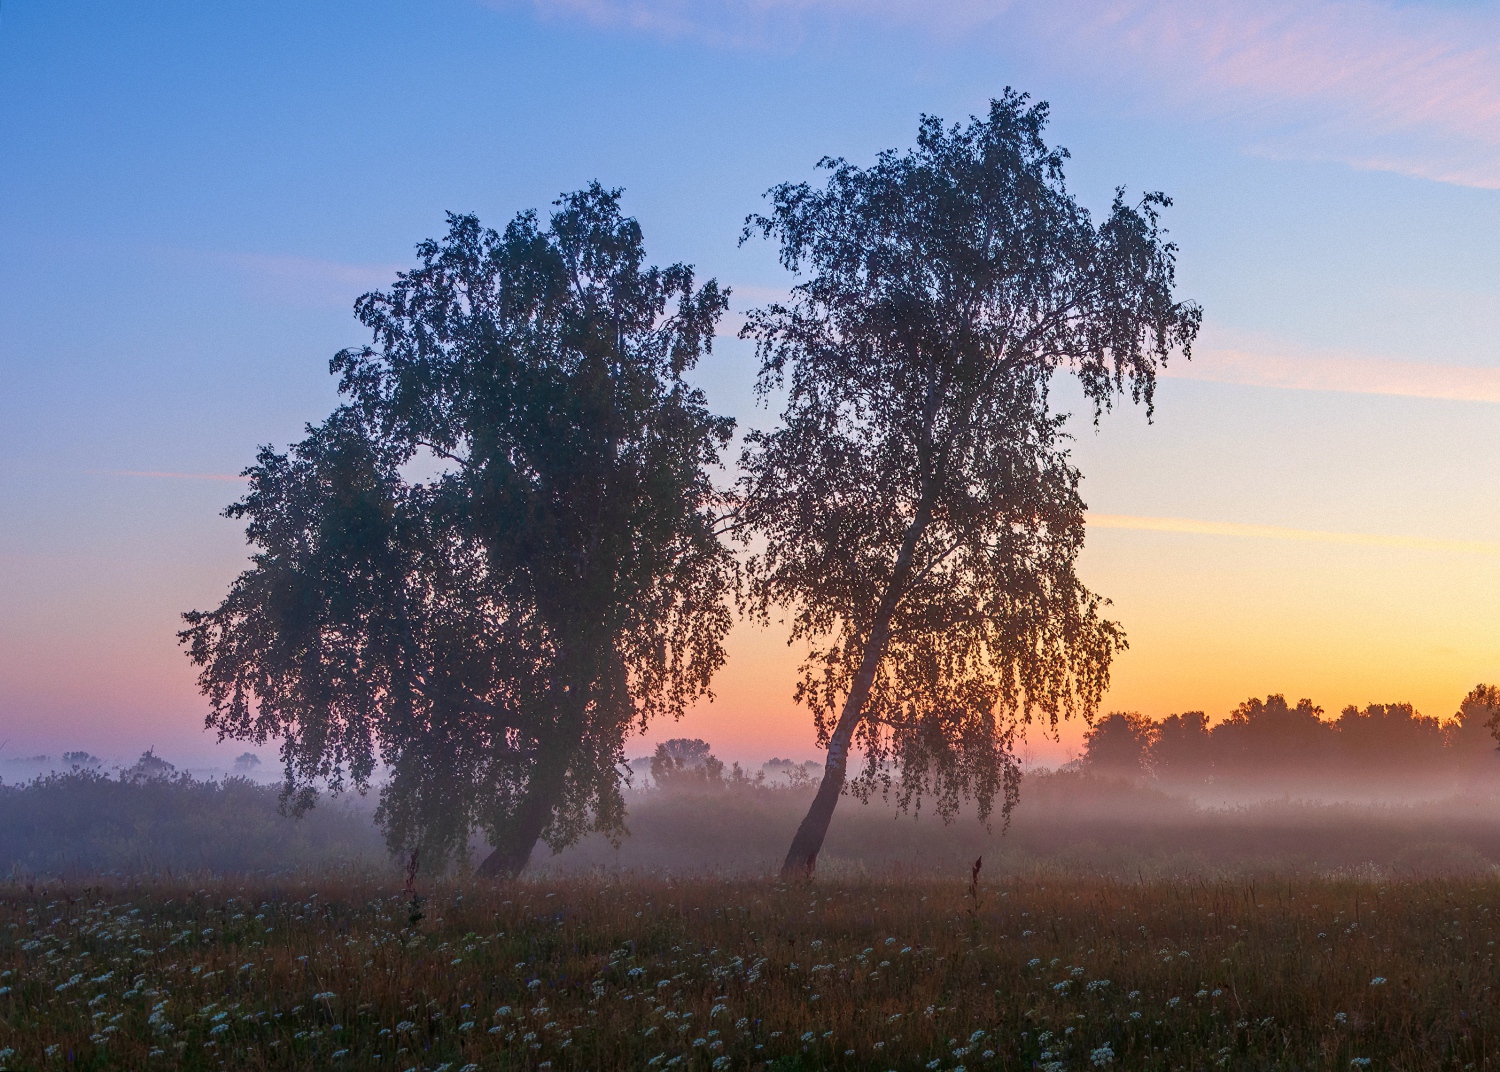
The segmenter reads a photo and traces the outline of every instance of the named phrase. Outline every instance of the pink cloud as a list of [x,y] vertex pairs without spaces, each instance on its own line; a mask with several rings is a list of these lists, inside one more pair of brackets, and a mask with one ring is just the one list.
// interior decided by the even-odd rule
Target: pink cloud
[[[1346,351],[1321,351],[1263,342],[1240,347],[1196,347],[1191,362],[1176,358],[1159,372],[1160,378],[1278,389],[1329,392],[1500,404],[1500,367],[1410,361]],[[717,338],[735,338],[746,314],[732,309],[720,323]]]
[[295,256],[237,253],[221,255],[221,259],[234,268],[241,276],[250,290],[258,296],[281,304],[348,307],[362,293],[387,287],[393,283],[401,265],[354,264]]
[[[779,45],[799,39],[811,26],[836,20],[855,19],[919,26],[929,33],[943,37],[995,22],[1001,13],[1011,7],[1013,0],[980,3],[973,0],[930,0],[926,4],[902,0],[530,0],[530,6],[545,17],[575,18],[605,28],[642,31],[668,37],[688,37],[730,47]],[[511,7],[513,0],[489,0],[493,7]]]
[[1500,402],[1500,368],[1410,362],[1352,353],[1307,351],[1269,352],[1240,349],[1204,349],[1198,350],[1191,362],[1175,361],[1164,372],[1165,377],[1275,388],[1383,395],[1493,403]]
[[1246,148],[1267,155],[1325,159],[1463,185],[1500,189],[1500,17],[1490,11],[1360,0],[818,0],[531,0],[535,8],[548,15],[579,18],[594,24],[674,36],[691,36],[728,46],[795,40],[820,22],[855,20],[911,27],[941,40],[992,41],[996,50],[1019,48],[1048,57],[1063,75],[1196,118],[1231,122],[1241,130]]
[[1270,154],[1336,159],[1355,165],[1466,185],[1500,188],[1500,20],[1492,13],[1352,0],[1240,3],[1225,0],[1121,0],[1108,4],[1066,0],[1032,21],[1043,38],[1061,48],[1080,49],[1107,79],[1164,97],[1177,108],[1204,116],[1237,118],[1258,140],[1257,149]]

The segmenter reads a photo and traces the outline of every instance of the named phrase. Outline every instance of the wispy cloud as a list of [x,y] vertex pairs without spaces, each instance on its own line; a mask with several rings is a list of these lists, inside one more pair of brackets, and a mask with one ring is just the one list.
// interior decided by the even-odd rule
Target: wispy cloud
[[1180,518],[1091,513],[1086,516],[1088,526],[1100,529],[1119,529],[1210,536],[1347,545],[1367,547],[1482,555],[1500,555],[1500,543],[1437,539],[1418,537],[1325,531],[1263,525],[1205,521]]
[[543,13],[671,36],[690,35],[732,45],[799,37],[820,23],[854,19],[913,28],[937,39],[1050,56],[1060,75],[1167,106],[1183,114],[1235,123],[1247,147],[1266,154],[1326,159],[1464,185],[1500,189],[1500,15],[1490,9],[1358,0],[781,0],[531,0]]
[[282,304],[322,307],[334,306],[348,307],[360,294],[391,285],[402,266],[396,265],[346,263],[306,257],[249,253],[231,253],[218,256],[239,273],[250,290],[258,296]]
[[192,473],[164,471],[104,470],[96,470],[104,475],[145,478],[201,481],[244,482],[247,478],[237,474],[205,473]]
[[1176,360],[1163,372],[1166,377],[1264,387],[1494,403],[1500,402],[1500,368],[1419,363],[1351,353],[1331,352],[1273,352],[1244,349],[1201,349],[1191,362]]
[[1492,11],[1419,4],[1397,5],[1366,0],[1118,0],[1099,3],[1063,0],[1033,22],[1047,40],[1083,52],[1090,69],[1157,94],[1184,111],[1237,119],[1259,139],[1258,148],[1270,153],[1337,159],[1361,167],[1395,171],[1462,185],[1500,188],[1500,20]]
[[[670,36],[691,37],[736,46],[784,43],[787,37],[837,19],[861,19],[916,26],[943,37],[992,24],[1011,9],[1024,7],[1026,0],[531,0],[531,7],[548,16],[576,17],[598,26],[639,30]],[[490,0],[492,6],[511,6],[508,0]]]

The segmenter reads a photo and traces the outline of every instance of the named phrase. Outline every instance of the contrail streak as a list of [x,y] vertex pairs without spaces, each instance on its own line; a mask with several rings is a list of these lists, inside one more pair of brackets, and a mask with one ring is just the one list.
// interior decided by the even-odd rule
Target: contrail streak
[[239,482],[246,481],[245,477],[235,474],[203,473],[190,473],[163,471],[104,470],[105,475],[153,478]]
[[1091,513],[1085,515],[1090,527],[1214,536],[1320,543],[1466,554],[1500,555],[1500,543],[1438,539],[1419,537],[1324,531],[1265,525],[1204,521],[1192,519]]
[[1500,402],[1500,368],[1429,364],[1347,354],[1281,354],[1221,349],[1203,349],[1193,362],[1175,362],[1161,373],[1165,377],[1264,387],[1491,403]]

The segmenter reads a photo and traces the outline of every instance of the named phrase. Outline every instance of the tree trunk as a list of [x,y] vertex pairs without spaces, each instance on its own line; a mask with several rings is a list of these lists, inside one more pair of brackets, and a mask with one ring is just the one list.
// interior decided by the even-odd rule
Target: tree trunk
[[533,780],[514,822],[503,831],[492,851],[477,868],[476,873],[479,877],[495,879],[512,879],[518,876],[525,867],[551,816],[553,793]]
[[[868,678],[863,674],[863,667],[847,699],[838,724],[830,740],[824,775],[809,811],[800,825],[782,867],[781,874],[785,878],[812,874],[846,778],[848,752],[854,732],[862,716],[862,708],[873,679],[873,666]],[[869,662],[874,644],[867,647],[865,662]],[[879,656],[873,660],[878,665]],[[862,679],[865,687],[859,687]]]
[[560,733],[561,740],[554,741],[551,747],[541,749],[537,765],[529,779],[525,794],[512,822],[502,829],[492,851],[476,869],[476,875],[483,878],[510,879],[517,877],[526,866],[535,847],[551,819],[553,811],[562,791],[570,756],[576,743],[572,734]]
[[930,521],[931,499],[925,496],[899,550],[889,584],[878,609],[857,671],[829,744],[824,774],[813,802],[794,838],[781,870],[782,877],[811,876],[846,779],[848,754],[876,673],[889,641],[891,622],[909,577],[917,543]]

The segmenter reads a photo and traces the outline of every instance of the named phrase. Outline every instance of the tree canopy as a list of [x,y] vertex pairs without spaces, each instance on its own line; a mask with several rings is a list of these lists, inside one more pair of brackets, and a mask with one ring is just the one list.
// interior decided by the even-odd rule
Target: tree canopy
[[1138,713],[1128,712],[1114,712],[1097,721],[1084,736],[1086,765],[1091,769],[1102,773],[1128,776],[1143,775],[1150,767],[1152,745],[1158,728],[1148,719]]
[[1480,684],[1470,691],[1453,717],[1445,721],[1421,714],[1409,703],[1378,703],[1344,707],[1337,719],[1326,719],[1324,710],[1306,698],[1292,706],[1281,693],[1247,699],[1211,728],[1203,711],[1169,715],[1157,722],[1136,713],[1113,713],[1098,721],[1085,738],[1084,767],[1095,771],[1150,776],[1160,781],[1201,785],[1212,781],[1222,787],[1268,786],[1291,783],[1329,786],[1357,782],[1395,783],[1496,769],[1493,731],[1500,708],[1500,689]]
[[294,808],[308,806],[315,782],[365,789],[381,764],[389,770],[378,812],[393,850],[419,849],[429,862],[463,854],[475,826],[496,846],[480,872],[509,875],[524,865],[539,837],[558,849],[592,828],[614,835],[622,829],[621,769],[624,735],[657,715],[677,715],[703,694],[722,661],[734,564],[717,531],[723,503],[709,476],[734,428],[682,379],[708,349],[728,296],[713,280],[699,287],[689,266],[649,267],[639,226],[620,212],[619,193],[596,185],[562,198],[547,224],[525,211],[498,233],[471,216],[450,216],[447,236],[418,246],[418,266],[355,306],[373,344],[340,352],[330,365],[348,402],[285,454],[265,447],[249,470],[250,491],[226,513],[245,522],[255,558],[216,611],[187,613],[183,634],[221,737],[282,741],[286,797]]
[[753,606],[762,616],[787,607],[793,637],[811,644],[796,697],[811,708],[828,755],[820,791],[786,859],[788,870],[812,866],[845,779],[850,745],[862,746],[867,762],[854,790],[895,789],[903,807],[930,793],[945,816],[971,795],[986,816],[998,796],[1007,811],[1017,792],[1011,747],[1016,726],[1039,717],[1046,723],[1095,710],[1124,637],[1073,571],[1084,534],[1083,508],[1060,417],[1048,405],[1054,372],[1071,371],[1098,416],[1123,393],[1151,408],[1156,370],[1176,350],[1188,352],[1201,320],[1198,308],[1174,296],[1175,249],[1160,230],[1161,193],[1128,202],[1121,191],[1098,224],[1065,188],[1062,152],[1043,140],[1048,108],[1008,89],[984,118],[953,126],[924,117],[912,152],[884,152],[870,168],[825,159],[826,184],[784,184],[769,191],[770,211],[748,219],[745,233],[777,240],[783,265],[801,277],[788,300],[752,313],[742,333],[758,346],[761,394],[786,393],[781,427],[746,437],[743,521],[762,543],[751,564]]

